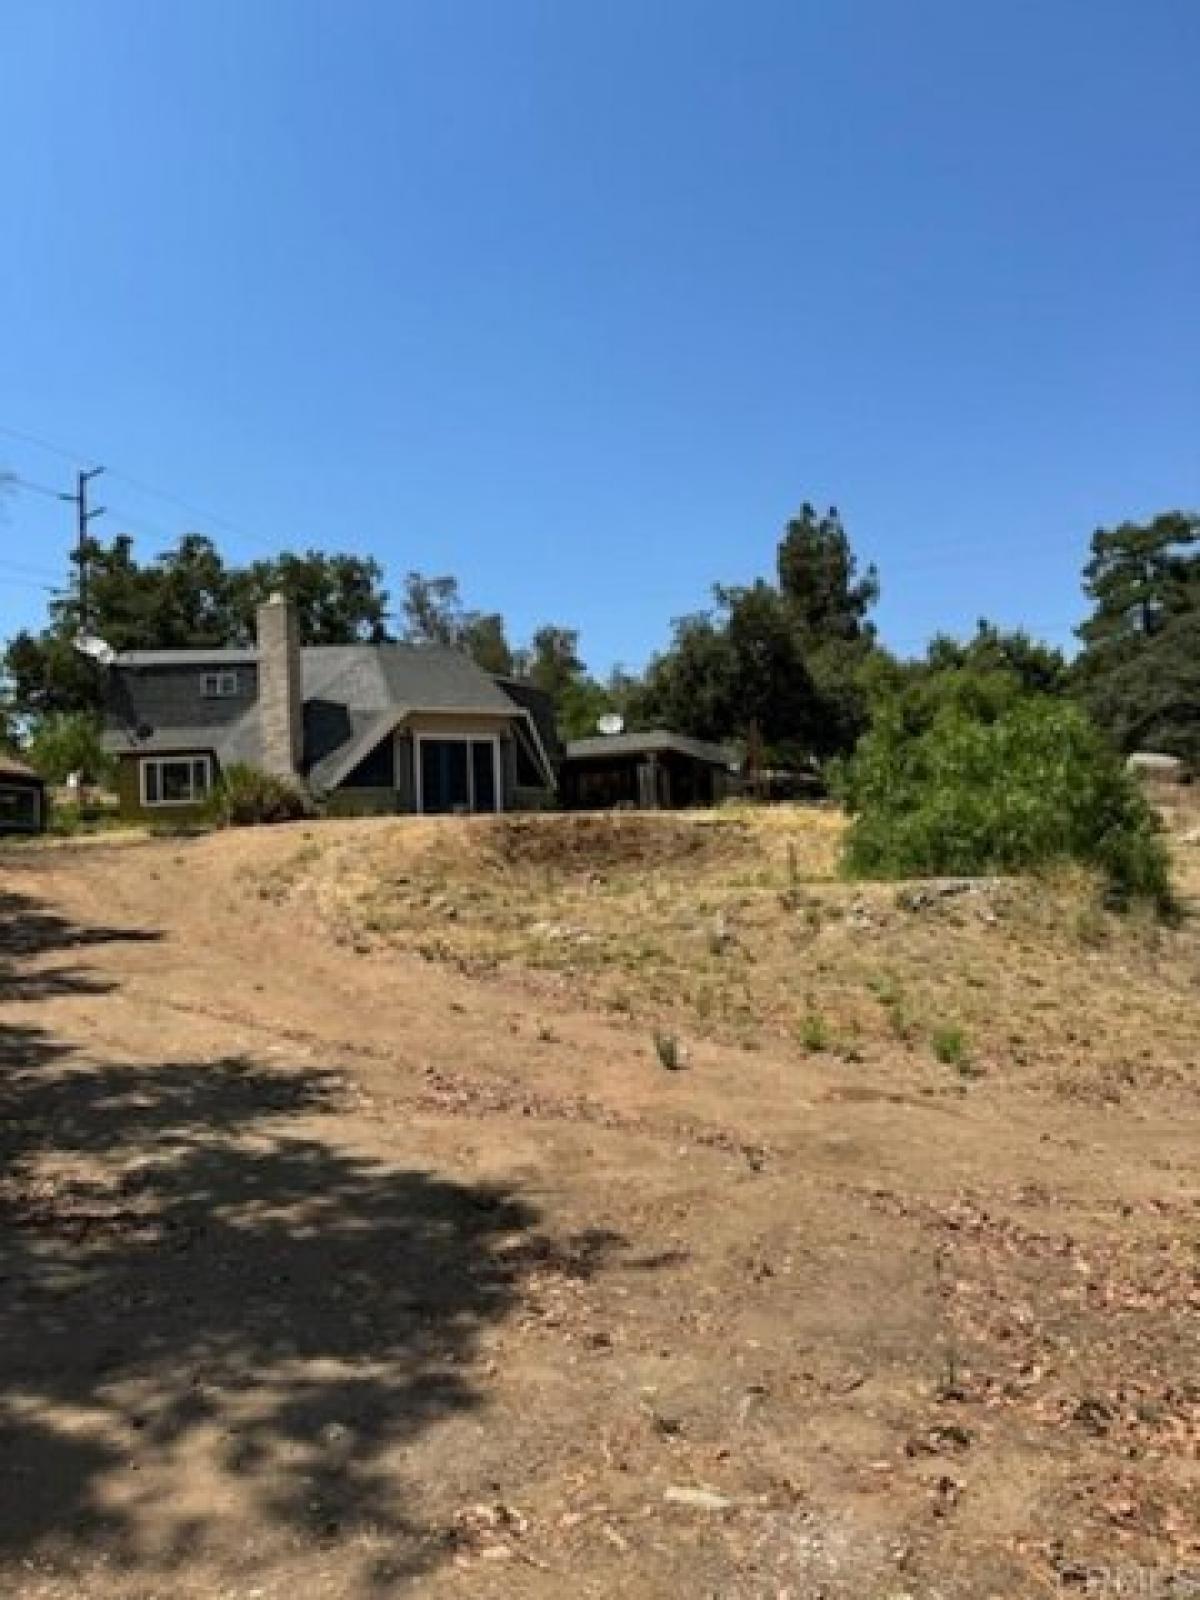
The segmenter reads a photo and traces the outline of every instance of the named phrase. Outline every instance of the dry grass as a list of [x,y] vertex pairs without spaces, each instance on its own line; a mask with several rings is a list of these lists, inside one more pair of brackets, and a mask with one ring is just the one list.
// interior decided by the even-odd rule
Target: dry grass
[[[931,1092],[963,1092],[966,1080],[995,1075],[1063,1095],[1116,1102],[1131,1088],[1192,1085],[1200,1018],[1195,989],[1200,944],[1190,920],[1168,929],[1149,915],[1107,912],[1094,881],[1076,872],[1028,882],[993,880],[942,892],[846,883],[836,876],[842,819],[831,810],[729,808],[718,813],[548,816],[386,824],[321,845],[319,828],[261,887],[268,897],[294,896],[313,904],[339,939],[365,951],[400,947],[477,977],[499,972],[551,997],[568,989],[572,999],[653,1028],[748,1046],[821,1047],[849,1063],[900,1051]],[[1200,890],[1200,846],[1179,844],[1180,879],[1185,895]],[[1187,814],[1171,819],[1177,835],[1191,826]]]
[[[5,1453],[0,1518],[0,1591],[21,1600],[261,1593],[263,1600],[351,1600],[386,1591],[494,1600],[499,1596],[826,1595],[836,1600],[1086,1593],[1185,1593],[1200,1563],[1200,1402],[1194,1349],[1199,1276],[1196,928],[1112,916],[1085,878],[961,887],[845,885],[835,874],[840,821],[831,813],[781,811],[701,816],[350,822],[240,831],[123,849],[37,847],[7,853],[5,1148]],[[1184,894],[1200,888],[1194,817],[1173,817]],[[727,1501],[719,1511],[677,1500],[680,1489]]]

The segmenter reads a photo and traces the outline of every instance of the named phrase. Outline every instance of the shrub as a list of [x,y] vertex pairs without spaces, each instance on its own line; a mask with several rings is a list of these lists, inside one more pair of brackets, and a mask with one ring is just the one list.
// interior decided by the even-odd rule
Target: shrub
[[936,1059],[943,1064],[964,1068],[968,1063],[969,1058],[966,1037],[961,1028],[954,1026],[944,1026],[935,1029],[931,1037],[931,1045]]
[[310,814],[309,803],[302,789],[295,782],[260,770],[245,764],[234,764],[225,768],[211,796],[208,808],[211,818],[221,826],[246,826],[277,823],[298,820]]
[[91,713],[47,713],[35,721],[31,729],[26,757],[30,763],[48,782],[62,784],[74,772],[82,773],[85,782],[111,785],[115,774],[115,758],[103,750],[101,720]]
[[799,1029],[800,1042],[804,1049],[810,1053],[822,1053],[830,1047],[830,1031],[824,1016],[817,1011],[809,1010],[801,1021]]
[[1069,861],[1100,870],[1116,899],[1148,898],[1164,911],[1171,903],[1168,858],[1146,798],[1110,747],[1078,706],[1042,697],[1017,696],[988,715],[949,700],[926,725],[914,725],[898,706],[884,706],[844,777],[843,794],[853,814],[843,863],[852,875],[892,877],[1034,871]]

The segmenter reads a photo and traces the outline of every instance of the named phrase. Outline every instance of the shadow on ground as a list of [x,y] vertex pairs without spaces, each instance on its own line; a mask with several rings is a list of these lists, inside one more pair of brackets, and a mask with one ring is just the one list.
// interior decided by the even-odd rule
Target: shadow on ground
[[[482,1405],[470,1368],[482,1329],[511,1311],[530,1266],[560,1256],[563,1246],[536,1234],[534,1210],[503,1188],[455,1181],[363,1157],[337,1139],[345,1089],[334,1072],[270,1068],[249,1059],[98,1063],[23,1019],[0,1022],[0,1563],[34,1560],[53,1569],[95,1559],[140,1573],[168,1571],[220,1539],[222,1518],[306,1543],[370,1532],[389,1559],[374,1575],[392,1578],[425,1569],[448,1552],[448,1539],[421,1523],[416,1486],[397,1481],[397,1451],[434,1423]],[[0,904],[0,1003],[28,997],[25,957],[132,935],[129,930],[75,928],[25,898],[6,894]],[[619,1240],[577,1251],[579,1270],[593,1271]]]
[[[104,994],[113,987],[84,966],[29,966],[29,960],[116,942],[154,942],[161,938],[159,931],[117,926],[82,926],[48,908],[29,895],[8,888],[0,889],[0,1005],[73,994]],[[11,860],[5,862],[6,872],[13,873]]]

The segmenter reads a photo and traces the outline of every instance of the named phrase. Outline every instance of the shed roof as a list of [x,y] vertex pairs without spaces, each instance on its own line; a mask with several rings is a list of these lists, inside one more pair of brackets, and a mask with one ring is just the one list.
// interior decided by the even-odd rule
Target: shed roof
[[211,665],[217,667],[252,663],[258,660],[258,650],[253,647],[215,647],[208,648],[128,650],[117,653],[114,665],[132,667],[191,666]]
[[679,754],[700,762],[728,768],[737,760],[732,751],[722,745],[694,739],[666,730],[651,731],[597,736],[569,741],[566,746],[567,761],[586,761],[664,753]]
[[44,779],[35,769],[7,752],[0,752],[0,779],[6,779],[17,778],[34,782],[40,785],[44,784]]

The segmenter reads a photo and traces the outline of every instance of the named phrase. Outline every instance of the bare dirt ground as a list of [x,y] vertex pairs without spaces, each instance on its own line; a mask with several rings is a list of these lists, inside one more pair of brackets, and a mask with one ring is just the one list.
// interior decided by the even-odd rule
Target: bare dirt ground
[[[325,824],[191,839],[98,840],[0,851],[0,1593],[14,1600],[428,1596],[932,1597],[1200,1593],[1200,989],[1200,935],[1106,912],[1083,884],[861,888],[834,878],[838,819],[819,813]],[[1184,891],[1200,891],[1200,845],[1179,844]]]

